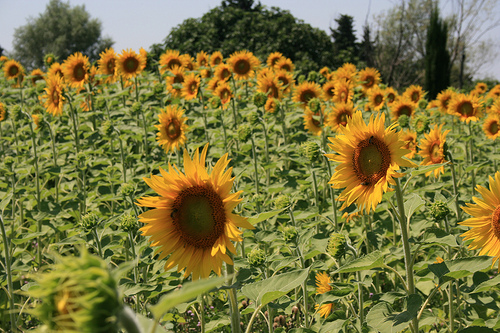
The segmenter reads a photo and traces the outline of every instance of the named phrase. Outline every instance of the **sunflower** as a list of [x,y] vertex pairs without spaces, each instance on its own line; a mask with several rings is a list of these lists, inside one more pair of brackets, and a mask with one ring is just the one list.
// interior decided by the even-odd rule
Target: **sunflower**
[[98,73],[103,75],[107,75],[106,80],[105,78],[105,83],[111,83],[115,82],[117,78],[116,74],[117,70],[116,64],[117,60],[117,56],[113,48],[107,48],[106,50],[100,53],[100,58],[98,61],[98,66],[99,68]]
[[220,51],[216,51],[212,53],[210,57],[210,66],[212,67],[216,67],[220,64],[223,63],[223,56],[221,52]]
[[219,78],[213,77],[208,81],[207,85],[207,89],[212,91],[213,93],[217,87],[221,82],[226,81],[217,79]]
[[88,72],[90,68],[90,64],[87,56],[82,55],[80,52],[76,52],[67,58],[62,65],[62,71],[64,75],[65,80],[69,85],[71,87],[78,89],[82,88],[86,82],[88,78]]
[[344,65],[336,70],[336,71],[332,73],[332,79],[337,80],[341,80],[354,81],[356,78],[358,74],[356,67],[356,66],[350,63],[344,63]]
[[369,67],[367,67],[364,69],[359,71],[358,76],[359,74],[359,81],[364,91],[366,91],[379,84],[380,80],[380,74],[377,69]]
[[[446,136],[451,130],[442,131],[443,123],[439,126],[435,125],[430,131],[429,133],[424,133],[425,137],[421,140],[419,146],[419,154],[423,159],[420,165],[425,165],[440,164],[448,161],[445,158],[446,140]],[[428,172],[425,174],[428,178],[433,172],[436,179],[440,173],[444,173],[444,166],[443,166]]]
[[208,67],[209,65],[209,56],[205,51],[201,51],[197,53],[196,58],[196,62],[198,67]]
[[277,61],[282,57],[283,57],[283,54],[279,52],[271,52],[267,58],[266,63],[269,68],[273,68]]
[[323,99],[326,101],[332,101],[335,95],[335,81],[334,81],[328,80],[330,81],[326,81],[322,86],[323,95]]
[[181,95],[182,84],[184,83],[185,79],[185,71],[184,67],[176,66],[174,66],[174,67],[171,71],[172,76],[168,76],[166,80],[167,85],[167,89],[171,94],[174,97],[180,97]]
[[24,74],[24,69],[20,63],[12,59],[10,59],[5,62],[3,66],[5,78],[9,80],[12,79],[17,79]]
[[158,115],[160,124],[154,126],[159,130],[156,139],[159,145],[164,149],[166,153],[167,153],[176,149],[185,144],[186,138],[185,134],[188,127],[186,123],[187,118],[184,115],[184,111],[174,104],[175,105],[168,105],[165,109],[161,109],[161,113]]
[[485,94],[488,88],[486,83],[482,82],[477,82],[474,89],[471,92],[471,94],[477,95],[481,95]]
[[40,128],[40,124],[42,117],[38,114],[33,114],[31,115],[33,120],[33,121],[35,125],[35,126],[34,130],[38,130]]
[[438,107],[439,111],[445,114],[449,113],[449,103],[452,99],[456,93],[452,88],[448,88],[448,89],[442,91],[437,95],[436,99],[438,102]]
[[229,85],[226,81],[221,81],[217,86],[214,92],[214,95],[218,96],[220,98],[222,105],[222,109],[226,109],[233,95]]
[[417,151],[417,133],[408,129],[404,129],[400,134],[400,140],[402,140],[406,144],[402,147],[410,151],[409,153],[404,156],[408,158],[409,159],[413,159]]
[[182,67],[183,65],[182,59],[180,56],[180,52],[176,50],[167,50],[166,52],[161,55],[159,61],[160,69],[159,69],[161,74],[162,74],[168,70],[172,70],[175,67]]
[[1,122],[7,119],[7,112],[3,103],[0,102],[0,122]]
[[183,86],[181,92],[181,96],[186,100],[190,100],[196,98],[198,94],[198,90],[200,85],[200,77],[194,74],[195,73],[189,73],[184,79]]
[[398,93],[391,87],[387,87],[384,91],[385,97],[385,101],[388,106],[392,105],[392,104],[396,99],[398,97]]
[[44,62],[47,68],[49,68],[55,61],[56,63],[56,57],[53,53],[49,53],[44,56]]
[[278,80],[278,79],[273,73],[269,73],[266,75],[259,75],[257,82],[258,88],[257,90],[264,93],[269,97],[280,99],[282,98],[282,82]]
[[489,190],[479,185],[476,186],[476,190],[481,194],[482,198],[473,197],[474,204],[466,203],[467,207],[461,207],[464,211],[473,217],[458,223],[472,228],[461,235],[464,239],[464,241],[473,239],[468,248],[472,250],[481,248],[479,255],[488,255],[494,257],[492,261],[492,267],[500,259],[500,172],[497,171],[494,177],[489,176]]
[[48,76],[47,85],[45,89],[46,94],[41,96],[41,100],[45,100],[44,105],[46,111],[54,116],[58,116],[62,115],[63,111],[63,104],[64,100],[63,93],[63,79],[58,75]]
[[160,168],[161,176],[152,175],[144,180],[161,197],[143,197],[138,200],[138,205],[155,208],[141,214],[138,219],[146,225],[140,229],[145,236],[151,236],[152,246],[160,246],[156,251],[160,253],[159,260],[169,256],[165,266],[165,271],[177,266],[178,273],[185,268],[184,277],[188,277],[192,272],[192,279],[208,278],[211,271],[221,276],[222,261],[232,265],[233,263],[226,250],[236,254],[236,250],[231,241],[242,241],[241,235],[242,231],[237,227],[251,229],[255,228],[245,218],[232,213],[233,209],[241,202],[239,195],[243,192],[230,193],[234,180],[231,176],[232,168],[226,169],[230,161],[227,154],[223,155],[214,166],[210,174],[206,171],[205,163],[208,147],[208,143],[203,149],[200,156],[198,148],[192,160],[184,150],[184,174],[175,166],[168,165],[168,172]]
[[267,100],[265,104],[264,108],[266,112],[273,113],[277,110],[278,104],[276,100],[276,99],[272,98],[267,98]]
[[[332,290],[331,284],[332,282],[331,278],[324,272],[316,274],[316,295],[326,293]],[[326,318],[330,314],[333,309],[334,305],[333,303],[329,303],[321,305],[316,305],[315,308],[318,312],[320,316]]]
[[422,87],[418,85],[411,85],[403,92],[402,97],[406,97],[414,103],[417,104],[425,96],[426,92],[424,92]]
[[295,87],[295,89],[293,97],[293,101],[300,103],[301,107],[306,107],[309,101],[313,98],[318,98],[321,96],[322,92],[321,88],[318,84],[314,82],[304,81]]
[[352,102],[347,103],[336,103],[329,114],[327,119],[327,123],[329,127],[333,130],[338,132],[340,127],[344,127],[347,125],[347,121],[351,118],[354,112],[354,106]]
[[247,51],[237,51],[232,54],[227,61],[232,68],[231,68],[236,80],[249,79],[255,75],[255,69],[260,66],[260,62],[257,57],[254,56],[252,52]]
[[400,96],[393,102],[390,108],[392,116],[392,118],[394,121],[398,120],[400,116],[405,115],[409,117],[407,118],[412,118],[414,114],[415,108],[415,104],[410,100],[406,97],[402,96]]
[[500,84],[498,84],[492,88],[488,93],[486,97],[494,99],[500,97]]
[[231,76],[231,66],[227,65],[227,64],[222,63],[216,67],[214,71],[214,77],[218,79],[219,80],[228,80]]
[[36,82],[40,80],[45,80],[44,76],[45,74],[42,70],[38,69],[35,69],[30,73],[31,79],[32,84],[36,86]]
[[306,107],[304,113],[303,117],[304,123],[304,128],[310,132],[312,134],[316,136],[320,136],[323,130],[323,126],[321,123],[321,114],[319,113],[315,113],[310,110],[309,107]]
[[385,95],[384,91],[377,86],[375,86],[367,92],[368,96],[368,102],[366,105],[367,110],[376,111],[380,111],[384,105],[385,99],[384,101]]
[[118,73],[126,80],[132,78],[141,73],[144,69],[146,65],[146,60],[140,53],[138,54],[134,51],[130,49],[126,50],[122,50],[122,53],[118,57],[117,61]]
[[330,142],[329,147],[337,153],[324,155],[331,160],[340,163],[337,167],[329,182],[335,188],[345,188],[338,198],[344,202],[341,211],[355,202],[360,209],[368,213],[376,208],[377,204],[381,202],[383,193],[392,190],[388,185],[395,184],[393,177],[400,177],[404,175],[397,172],[400,166],[411,167],[416,166],[412,162],[403,158],[409,151],[403,148],[405,143],[400,140],[400,135],[396,131],[397,123],[393,123],[387,129],[384,127],[385,117],[383,113],[376,116],[372,114],[368,124],[364,122],[361,111],[357,111],[347,122],[347,126],[339,128],[341,133],[334,138],[329,138]]
[[195,69],[196,65],[196,61],[193,57],[188,54],[182,54],[180,57],[184,67],[186,70],[191,71]]
[[338,79],[335,81],[334,92],[334,96],[333,101],[336,103],[346,103],[351,102],[354,94],[354,85],[352,81],[344,78],[340,78],[342,79]]
[[283,93],[288,93],[291,91],[293,84],[294,86],[295,81],[294,81],[292,73],[285,70],[276,70],[275,75],[280,82],[281,82],[283,90]]
[[331,74],[330,67],[329,69],[326,65],[325,67],[321,68],[319,72],[323,77],[327,79],[328,78],[332,75]]
[[275,70],[284,70],[291,73],[294,71],[295,67],[291,59],[284,57],[280,57],[276,62],[274,66]]
[[466,95],[466,94],[461,93],[455,95],[449,104],[449,113],[459,117],[460,119],[468,124],[471,121],[477,121],[482,115],[482,109],[483,103],[481,99],[477,96],[470,94]]
[[64,78],[64,75],[62,70],[62,66],[60,63],[56,62],[54,62],[50,67],[47,73],[47,75],[48,77],[57,75],[58,76],[62,78]]
[[483,131],[485,134],[489,139],[494,140],[499,136],[500,136],[500,115],[496,114],[490,114],[485,120],[483,126]]

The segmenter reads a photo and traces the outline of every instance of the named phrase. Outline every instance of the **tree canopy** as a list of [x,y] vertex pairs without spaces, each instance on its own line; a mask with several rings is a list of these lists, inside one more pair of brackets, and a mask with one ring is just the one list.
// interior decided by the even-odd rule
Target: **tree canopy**
[[175,49],[193,55],[200,51],[208,52],[221,51],[224,56],[228,56],[234,52],[245,49],[252,52],[263,61],[269,54],[276,51],[291,59],[299,70],[304,73],[326,66],[332,67],[334,58],[333,43],[327,33],[297,19],[288,11],[274,7],[268,8],[259,4],[255,6],[252,0],[225,0],[221,5],[209,11],[200,18],[191,18],[174,28],[164,40],[164,49]]
[[27,24],[16,29],[14,33],[14,57],[29,69],[43,67],[44,54],[52,53],[60,59],[65,59],[74,52],[81,52],[88,56],[91,61],[98,59],[100,53],[106,48],[112,46],[113,42],[110,38],[103,38],[101,35],[101,22],[97,19],[91,19],[89,14],[85,9],[84,5],[80,6],[70,7],[69,3],[65,3],[58,0],[51,0],[44,13],[40,14],[38,18],[30,18]]

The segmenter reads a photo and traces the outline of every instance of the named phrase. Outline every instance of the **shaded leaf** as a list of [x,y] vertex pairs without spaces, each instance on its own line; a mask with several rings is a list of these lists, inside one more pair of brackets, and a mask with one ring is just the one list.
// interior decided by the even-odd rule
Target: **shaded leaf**
[[382,252],[378,250],[373,252],[362,257],[356,259],[344,265],[335,271],[334,273],[347,273],[373,269],[373,268],[382,267],[384,263],[383,258]]

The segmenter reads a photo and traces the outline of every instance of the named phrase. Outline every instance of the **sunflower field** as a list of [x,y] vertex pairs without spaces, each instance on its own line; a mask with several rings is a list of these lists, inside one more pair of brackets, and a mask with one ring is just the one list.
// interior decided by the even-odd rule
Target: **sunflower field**
[[292,61],[276,51],[263,60],[244,50],[228,55],[200,51],[195,57],[167,49],[155,64],[144,51],[106,49],[95,64],[78,52],[63,60],[46,55],[46,72],[36,69],[29,73],[14,59],[0,58],[0,201],[1,251],[0,330],[7,332],[384,332],[494,332],[500,329],[500,177],[496,139],[500,134],[500,85],[489,87],[480,81],[471,92],[448,88],[432,99],[416,84],[400,92],[384,84],[376,68],[360,68],[348,63],[336,69],[323,68],[300,76]]

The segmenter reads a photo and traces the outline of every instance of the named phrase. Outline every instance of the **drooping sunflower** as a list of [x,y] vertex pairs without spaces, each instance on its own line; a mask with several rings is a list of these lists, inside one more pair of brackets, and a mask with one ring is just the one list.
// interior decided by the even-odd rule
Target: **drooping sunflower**
[[122,53],[118,57],[117,61],[117,65],[118,73],[126,80],[134,77],[141,73],[144,69],[146,65],[146,60],[140,53],[138,54],[134,51],[130,49],[126,50],[122,50]]
[[291,73],[292,72],[294,71],[295,67],[295,66],[292,61],[292,60],[286,57],[280,57],[276,62],[274,66],[275,70],[279,71],[280,70],[284,70]]
[[483,102],[481,98],[477,96],[470,94],[465,94],[461,93],[455,95],[449,103],[449,112],[453,115],[457,116],[462,121],[466,122],[467,124],[471,121],[478,121],[482,115]]
[[335,95],[335,81],[328,80],[330,81],[327,81],[322,85],[323,95],[322,95],[324,100],[327,101],[332,101]]
[[[419,154],[423,159],[420,165],[426,165],[439,164],[447,162],[445,154],[446,154],[445,148],[446,140],[446,135],[451,131],[446,129],[443,133],[443,123],[439,126],[435,125],[430,131],[429,133],[424,133],[425,137],[421,140],[418,147],[419,149]],[[424,174],[428,177],[433,173],[436,179],[440,173],[444,173],[444,166],[440,167]]]
[[175,104],[173,105],[168,105],[165,109],[161,109],[161,113],[158,115],[160,124],[154,126],[158,129],[157,137],[156,139],[158,143],[165,151],[167,153],[171,151],[177,150],[186,142],[186,132],[188,128],[186,123],[187,117],[184,117],[184,110]]
[[232,67],[232,71],[236,80],[249,79],[255,75],[255,69],[260,66],[260,62],[256,56],[251,52],[243,50],[244,51],[237,51],[232,54],[227,61],[230,66]]
[[499,135],[500,137],[500,116],[499,114],[491,113],[485,120],[483,126],[483,131],[488,138],[492,140],[495,140]]
[[402,148],[409,150],[409,153],[408,153],[404,156],[410,159],[413,159],[417,152],[417,133],[408,129],[403,129],[401,133],[400,132],[401,138],[401,140],[406,143],[405,144]]
[[395,185],[394,177],[400,177],[404,175],[397,172],[401,166],[408,167],[416,166],[412,162],[403,158],[409,151],[403,148],[405,143],[400,139],[400,134],[396,132],[397,122],[385,128],[385,114],[380,114],[376,116],[372,114],[367,125],[364,121],[361,111],[356,111],[345,127],[339,127],[340,134],[333,138],[329,138],[330,142],[329,147],[337,153],[324,155],[331,160],[340,163],[336,168],[329,182],[335,188],[345,188],[338,200],[343,201],[342,210],[354,203],[358,206],[360,210],[364,210],[368,213],[376,208],[377,204],[381,202],[383,193],[392,190],[389,185]]
[[47,85],[45,89],[46,94],[41,96],[41,101],[46,100],[43,104],[46,109],[46,111],[54,116],[58,116],[62,115],[63,111],[63,106],[64,102],[63,91],[64,86],[62,77],[58,75],[53,75],[48,77],[47,81]]
[[322,117],[320,113],[315,113],[310,110],[307,106],[304,111],[303,119],[304,123],[304,128],[310,132],[312,134],[316,136],[320,136],[323,130],[323,126],[321,123],[321,117]]
[[171,70],[172,75],[167,77],[166,81],[167,85],[167,90],[171,93],[172,97],[179,97],[181,96],[182,84],[184,83],[185,79],[185,71],[184,67],[177,66],[173,66],[175,67]]
[[283,54],[279,52],[271,52],[267,58],[266,63],[269,68],[273,68],[277,61],[282,57],[283,57]]
[[326,67],[321,68],[319,72],[321,76],[322,75],[325,79],[327,79],[331,76],[331,72],[329,67],[325,66]]
[[409,117],[407,118],[412,118],[414,114],[415,108],[415,104],[410,100],[406,97],[402,96],[399,96],[392,104],[390,108],[392,116],[392,118],[394,121],[398,120],[400,116],[405,115]]
[[193,99],[197,97],[200,84],[200,77],[194,73],[190,73],[184,78],[183,87],[181,91],[181,95],[185,100],[189,100]]
[[481,248],[479,255],[488,255],[493,257],[492,268],[500,257],[500,172],[497,171],[493,177],[489,175],[489,190],[483,186],[477,185],[476,190],[481,194],[482,198],[473,197],[474,204],[466,203],[467,207],[461,207],[464,211],[473,217],[458,223],[472,228],[461,235],[465,241],[473,239],[468,248],[472,250]]
[[300,103],[301,106],[305,108],[310,100],[313,98],[318,98],[321,96],[322,92],[321,88],[318,84],[314,82],[304,81],[296,86],[293,96],[293,101]]
[[47,75],[48,77],[57,75],[58,76],[62,78],[64,78],[64,75],[62,70],[62,66],[60,63],[56,62],[54,62],[50,67],[47,73]]
[[414,103],[417,104],[424,97],[426,93],[421,86],[417,85],[411,85],[403,92],[402,96],[406,97]]
[[352,102],[347,103],[336,103],[333,107],[327,118],[328,120],[328,126],[334,131],[339,132],[339,127],[344,127],[347,125],[347,121],[351,118],[354,112],[354,106]]
[[277,99],[281,99],[283,93],[282,84],[274,74],[275,73],[269,73],[266,75],[259,75],[257,82],[258,88],[257,90],[264,93],[269,97],[275,98]]
[[234,178],[231,178],[232,167],[226,169],[229,162],[227,154],[223,155],[214,166],[210,174],[206,171],[205,163],[208,147],[207,143],[200,154],[198,148],[195,152],[193,160],[184,150],[184,174],[175,166],[168,165],[168,172],[160,168],[161,176],[152,175],[144,180],[161,197],[144,197],[138,200],[138,205],[155,208],[141,214],[138,219],[146,225],[140,229],[145,236],[149,236],[153,246],[160,246],[157,250],[160,255],[159,260],[169,256],[165,266],[165,271],[177,266],[178,273],[185,269],[184,277],[188,277],[192,272],[192,279],[208,278],[211,272],[221,275],[222,262],[234,264],[226,251],[236,254],[236,250],[231,241],[242,241],[240,228],[254,229],[254,227],[245,218],[231,212],[243,200],[239,198],[242,191],[231,193]]
[[159,62],[159,66],[160,66],[159,70],[161,74],[162,74],[168,70],[172,70],[175,67],[183,67],[183,63],[178,50],[166,50],[160,57]]
[[373,111],[380,111],[384,105],[385,99],[385,95],[384,91],[377,86],[375,86],[367,92],[368,96],[368,102],[366,106],[367,109]]
[[335,93],[333,100],[335,103],[346,103],[351,102],[354,94],[354,85],[352,81],[344,78],[341,79],[337,79],[335,82],[334,91],[334,95]]
[[449,113],[449,103],[452,99],[456,93],[453,89],[449,88],[447,89],[442,91],[437,95],[436,99],[438,102],[438,107],[439,111],[445,114]]
[[216,51],[212,53],[210,57],[210,66],[212,67],[216,67],[222,63],[223,63],[223,59],[224,59],[222,54],[220,51]]
[[[332,283],[332,281],[328,274],[324,272],[316,274],[316,295],[326,293],[332,290],[330,283]],[[334,306],[333,302],[320,305],[316,304],[315,309],[317,310],[321,317],[327,318],[332,311]]]
[[215,68],[214,73],[214,77],[218,79],[219,81],[222,80],[229,80],[229,77],[230,79],[232,73],[231,70],[231,66],[227,65],[228,64],[221,63]]
[[266,112],[273,113],[277,110],[278,104],[276,100],[277,99],[271,98],[267,98],[264,108]]
[[16,79],[17,79],[24,74],[24,69],[22,65],[18,62],[12,59],[10,59],[5,62],[3,66],[4,74],[4,75],[7,80]]
[[90,68],[90,64],[87,56],[84,56],[81,52],[76,52],[67,58],[62,65],[62,71],[64,75],[65,81],[71,88],[81,89],[87,81],[88,77],[88,73]]
[[31,80],[32,84],[35,86],[36,86],[36,82],[42,80],[42,81],[46,79],[44,77],[45,73],[43,71],[37,68],[37,69],[32,70],[31,74],[30,72]]
[[220,99],[222,104],[222,108],[225,110],[227,108],[230,101],[233,96],[233,94],[229,85],[226,81],[221,81],[217,86],[214,92],[214,95],[218,96]]
[[358,80],[364,91],[366,91],[379,84],[380,82],[380,74],[378,70],[374,68],[368,67],[366,67],[358,72],[359,77]]
[[98,61],[98,70],[99,74],[106,75],[105,83],[112,83],[116,81],[117,77],[117,68],[116,64],[117,60],[117,56],[113,48],[107,48],[106,50],[100,53],[100,58]]
[[282,85],[284,95],[285,94],[290,92],[295,82],[292,73],[285,70],[277,70],[275,74],[277,78],[281,83]]
[[205,51],[201,51],[197,53],[196,58],[197,66],[200,67],[208,67],[209,65],[209,56]]

